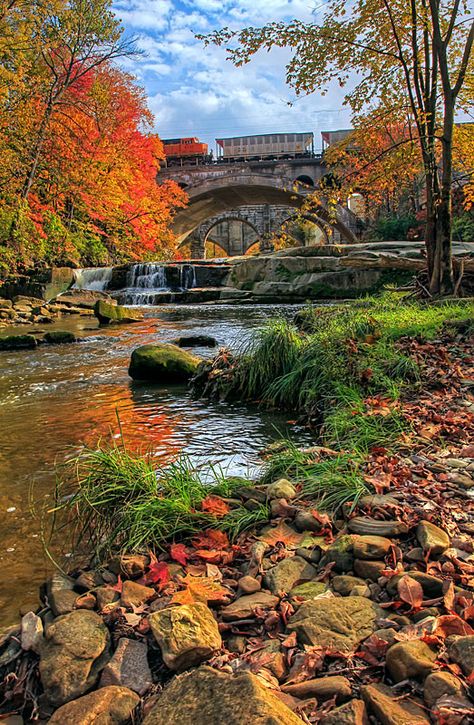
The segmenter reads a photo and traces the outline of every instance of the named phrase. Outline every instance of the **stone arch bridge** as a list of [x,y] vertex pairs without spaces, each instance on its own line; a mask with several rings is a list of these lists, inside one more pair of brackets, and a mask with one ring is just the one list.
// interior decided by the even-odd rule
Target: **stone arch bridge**
[[[221,163],[197,166],[173,167],[161,171],[158,178],[159,183],[172,178],[185,189],[189,200],[187,207],[178,211],[171,226],[181,244],[191,242],[192,256],[203,257],[206,240],[212,228],[226,220],[238,220],[249,225],[259,237],[262,250],[268,247],[268,238],[280,229],[283,224],[296,215],[307,197],[326,171],[321,159],[311,158],[269,162]],[[345,207],[338,206],[335,219],[322,204],[304,216],[318,226],[327,240],[330,234],[333,241],[356,242],[360,223],[356,216]],[[228,249],[229,255],[245,252]]]

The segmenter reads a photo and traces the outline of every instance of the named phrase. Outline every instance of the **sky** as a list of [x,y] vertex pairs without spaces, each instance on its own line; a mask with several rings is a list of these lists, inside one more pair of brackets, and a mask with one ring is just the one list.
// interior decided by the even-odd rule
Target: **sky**
[[258,26],[273,20],[310,19],[317,0],[115,0],[114,9],[123,24],[126,34],[135,36],[139,47],[144,53],[141,57],[126,61],[126,68],[135,74],[147,93],[150,107],[156,118],[156,130],[162,138],[197,136],[215,150],[215,137],[278,132],[315,132],[315,149],[321,147],[321,131],[350,127],[349,111],[343,108],[343,92],[336,84],[325,97],[317,93],[296,100],[294,91],[285,84],[285,66],[290,56],[286,49],[259,53],[250,63],[237,69],[227,60],[225,48],[207,47],[194,37],[196,33],[204,34],[223,27],[238,29],[248,26]]

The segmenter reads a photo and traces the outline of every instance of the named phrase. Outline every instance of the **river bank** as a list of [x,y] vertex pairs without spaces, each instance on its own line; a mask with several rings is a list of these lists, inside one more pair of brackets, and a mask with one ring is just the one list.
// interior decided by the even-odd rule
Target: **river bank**
[[[37,705],[41,720],[89,724],[100,712],[105,722],[126,723],[132,712],[146,723],[188,723],[231,722],[319,723],[326,725],[378,723],[470,723],[474,713],[469,697],[474,648],[473,561],[474,414],[471,306],[458,304],[427,309],[390,301],[348,313],[352,335],[345,340],[346,369],[332,365],[312,398],[293,402],[293,414],[309,415],[320,428],[319,446],[283,441],[267,448],[265,468],[258,478],[222,476],[212,489],[184,462],[177,468],[160,470],[157,482],[153,465],[118,448],[84,458],[69,511],[96,549],[96,564],[56,576],[43,593],[44,608],[23,620],[22,631],[15,629],[5,643],[16,678],[7,688],[10,710],[27,716]],[[338,313],[304,310],[296,316],[301,332],[281,324],[277,330],[302,354],[306,344],[314,352],[322,327],[332,342],[335,330],[347,331]],[[343,376],[347,385],[359,384],[363,401],[345,401],[352,423],[338,411],[339,424],[328,424],[335,405],[320,406],[330,398],[325,383]],[[265,371],[275,382],[275,366],[288,357],[282,354],[252,382],[255,396],[265,390]],[[276,332],[271,325],[271,337],[258,336],[247,361],[262,350]],[[226,371],[228,388],[238,367],[234,363]],[[102,495],[113,480],[114,503]],[[393,307],[397,307],[397,335],[393,330]],[[308,358],[290,357],[291,365]]]

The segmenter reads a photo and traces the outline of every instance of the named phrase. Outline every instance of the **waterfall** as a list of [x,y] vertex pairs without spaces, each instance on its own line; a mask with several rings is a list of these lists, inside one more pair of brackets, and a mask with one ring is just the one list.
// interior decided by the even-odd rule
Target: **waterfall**
[[189,289],[196,286],[196,271],[193,265],[187,264],[166,266],[158,263],[144,263],[133,265],[127,274],[126,288],[120,295],[121,304],[138,305],[153,305],[160,301],[165,293],[171,294]]
[[97,268],[86,268],[74,270],[74,275],[75,281],[73,287],[79,289],[101,291],[106,289],[111,279],[113,271],[113,267],[101,267]]

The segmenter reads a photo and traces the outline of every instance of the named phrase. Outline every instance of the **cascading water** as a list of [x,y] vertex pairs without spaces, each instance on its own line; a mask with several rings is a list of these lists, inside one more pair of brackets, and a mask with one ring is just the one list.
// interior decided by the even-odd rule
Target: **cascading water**
[[126,288],[120,295],[120,303],[128,305],[152,305],[157,303],[164,293],[173,294],[196,286],[196,273],[193,265],[186,264],[169,267],[155,263],[134,264],[129,270],[126,281]]
[[101,291],[106,290],[109,283],[112,277],[113,269],[112,267],[102,267],[98,268],[86,268],[74,270],[75,281],[73,287],[79,289]]

